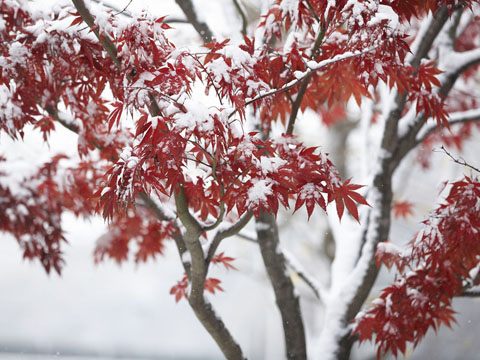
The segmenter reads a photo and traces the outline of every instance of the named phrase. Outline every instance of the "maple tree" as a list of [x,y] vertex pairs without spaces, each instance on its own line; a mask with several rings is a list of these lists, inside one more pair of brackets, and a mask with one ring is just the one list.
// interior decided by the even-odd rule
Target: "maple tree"
[[[201,38],[202,52],[177,47],[169,37],[168,17],[135,16],[76,0],[49,13],[30,11],[27,0],[0,0],[0,129],[13,139],[20,139],[31,126],[47,140],[58,125],[77,133],[80,161],[59,172],[64,155],[55,156],[15,190],[0,182],[0,229],[15,236],[27,259],[38,259],[47,271],[61,272],[63,266],[62,249],[66,241],[60,218],[65,211],[86,217],[101,214],[108,222],[110,231],[99,239],[94,254],[96,262],[108,257],[120,262],[127,260],[132,243],[136,243],[135,261],[142,262],[162,254],[166,241],[174,240],[186,275],[170,290],[176,301],[185,299],[228,359],[243,359],[243,351],[204,294],[223,291],[220,279],[208,277],[211,263],[234,269],[233,257],[217,250],[224,239],[237,235],[251,222],[256,221],[256,239],[282,316],[287,358],[300,359],[307,357],[305,332],[298,295],[286,268],[298,273],[315,292],[325,309],[317,357],[348,359],[354,342],[375,338],[379,354],[405,352],[408,342],[418,344],[428,330],[453,321],[452,298],[476,294],[480,250],[478,237],[480,182],[472,176],[453,182],[445,200],[424,223],[424,228],[404,251],[390,242],[391,217],[415,216],[413,201],[393,201],[392,179],[402,160],[421,144],[428,149],[440,142],[461,148],[463,141],[474,133],[480,114],[478,98],[472,89],[478,82],[480,22],[478,1],[428,0],[335,0],[277,0],[269,2],[256,25],[249,26],[241,4],[234,2],[243,22],[236,39],[214,39],[210,27],[198,19],[190,0],[176,1]],[[336,247],[329,288],[318,286],[281,249],[276,214],[291,207],[295,212],[304,209],[309,219],[317,207],[325,212],[330,203],[335,205],[329,215],[356,226],[355,236],[345,240],[341,231],[334,234]],[[359,156],[374,162],[367,174],[341,180],[340,171],[321,149],[304,145],[295,132],[295,124],[310,109],[335,133],[334,127],[348,121],[349,108],[355,105],[361,109],[360,119],[347,130],[350,135],[358,127],[368,143]],[[398,269],[398,277],[361,313],[382,264]],[[418,160],[427,167],[428,159],[423,151]]]

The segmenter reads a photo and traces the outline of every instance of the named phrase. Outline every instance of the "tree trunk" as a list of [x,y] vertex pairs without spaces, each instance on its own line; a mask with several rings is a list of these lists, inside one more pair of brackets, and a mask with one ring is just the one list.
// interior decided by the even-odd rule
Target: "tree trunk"
[[306,359],[306,345],[304,327],[300,309],[299,299],[295,293],[295,290],[287,270],[284,256],[278,248],[279,244],[279,238],[277,224],[275,218],[272,214],[263,211],[257,219],[257,233],[259,245],[265,266],[274,290],[277,306],[281,314],[285,338],[287,359]]

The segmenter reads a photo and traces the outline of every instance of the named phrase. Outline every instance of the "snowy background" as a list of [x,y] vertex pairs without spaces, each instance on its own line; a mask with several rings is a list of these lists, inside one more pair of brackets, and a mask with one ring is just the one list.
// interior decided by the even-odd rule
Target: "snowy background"
[[[120,266],[108,261],[95,265],[92,256],[95,240],[107,230],[102,219],[86,221],[67,215],[62,218],[69,243],[65,248],[66,266],[61,277],[55,274],[47,275],[39,263],[22,261],[22,254],[14,238],[0,233],[0,360],[41,359],[114,359],[221,359],[222,355],[214,342],[199,323],[185,300],[177,304],[168,291],[183,275],[176,249],[170,245],[161,259],[136,266],[132,260]],[[280,317],[256,247],[250,243],[233,237],[223,244],[221,250],[236,258],[234,264],[239,271],[214,270],[213,276],[221,278],[224,291],[210,298],[249,359],[282,359],[284,355]],[[456,179],[466,170],[451,163],[445,155],[434,153],[431,170],[425,175],[418,166],[404,165],[397,176],[396,187],[403,199],[412,198],[417,205],[413,219],[394,222],[392,239],[400,243],[408,241],[419,226],[419,222],[430,210],[442,181]],[[480,347],[476,339],[479,328],[478,299],[457,300],[458,325],[454,325],[454,332],[443,328],[437,336],[429,333],[427,340],[412,354],[411,359],[477,359]],[[12,186],[57,152],[75,153],[77,137],[62,128],[52,137],[50,146],[45,145],[39,134],[27,132],[24,142],[14,143],[4,135],[0,135],[0,152],[14,161],[0,168],[7,172]],[[210,22],[217,36],[223,37],[241,26],[230,3],[226,1],[196,0],[199,15]],[[307,230],[312,239],[323,225],[314,219],[308,224],[292,221],[282,229],[282,243],[300,259],[314,249],[297,236]],[[144,8],[160,17],[167,14],[180,18],[182,14],[173,1],[133,1],[128,9],[134,10]],[[311,292],[297,279],[309,335],[315,334],[315,319],[320,311]],[[171,32],[175,42],[185,44],[198,36],[188,25],[179,25]],[[318,123],[308,122],[307,116],[297,129],[309,134],[326,133]],[[355,359],[373,359],[372,347],[366,345],[355,348]],[[467,147],[466,159],[477,161],[479,144],[472,140]],[[321,265],[308,260],[304,265],[321,279]],[[322,143],[328,153],[328,139],[315,135],[316,144]],[[129,1],[117,1],[115,5],[122,9]],[[351,139],[350,150],[355,151],[355,140]]]

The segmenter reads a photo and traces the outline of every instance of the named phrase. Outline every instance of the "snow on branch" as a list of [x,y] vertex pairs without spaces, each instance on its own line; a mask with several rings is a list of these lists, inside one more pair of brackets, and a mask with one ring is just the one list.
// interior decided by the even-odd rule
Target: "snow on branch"
[[329,59],[323,60],[319,62],[311,61],[307,62],[307,70],[303,72],[299,71],[295,73],[296,79],[289,82],[280,88],[274,89],[264,92],[252,99],[247,99],[245,104],[249,105],[267,97],[286,91],[301,83],[305,79],[315,72],[335,63],[370,53],[376,50],[380,46],[373,46],[362,51],[358,51],[352,52],[348,51],[344,53],[335,56]]
[[460,52],[455,51],[451,51],[442,58],[442,64],[447,74],[456,74],[460,73],[464,71],[469,67],[475,64],[480,62],[480,47],[472,50]]
[[[325,303],[327,295],[327,289],[318,282],[301,264],[291,253],[284,249],[283,250],[279,245],[276,250],[281,253],[285,260],[286,264],[289,269],[295,273],[304,281],[307,286],[309,286],[319,300],[323,303]],[[252,234],[239,233],[235,235],[245,240],[253,243],[257,243],[256,235]]]
[[326,290],[302,265],[290,252],[277,246],[277,251],[281,251],[286,261],[288,267],[300,277],[312,290],[315,294],[318,299],[323,303],[325,303],[326,294]]
[[[452,125],[470,122],[476,121],[480,121],[480,108],[476,108],[478,109],[473,109],[469,110],[450,113],[448,124]],[[423,127],[421,131],[417,134],[416,139],[417,144],[422,142],[429,135],[433,132],[438,129],[437,124],[429,123]]]

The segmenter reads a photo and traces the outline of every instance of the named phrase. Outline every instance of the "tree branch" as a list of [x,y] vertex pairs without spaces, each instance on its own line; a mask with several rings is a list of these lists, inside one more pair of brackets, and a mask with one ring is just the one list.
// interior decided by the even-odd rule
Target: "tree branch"
[[213,39],[213,33],[205,22],[201,22],[197,17],[192,0],[175,0],[177,4],[183,11],[188,21],[194,28],[201,37],[204,42],[207,43],[211,42]]
[[456,296],[461,297],[480,297],[480,290],[467,290],[465,291]]
[[[417,140],[423,138],[433,131],[430,125],[426,125],[426,117],[423,111],[411,120],[406,133],[399,139],[395,154],[397,164],[405,157],[408,152],[414,148],[421,142]],[[462,66],[451,66],[440,76],[441,86],[437,93],[443,98],[446,99],[459,76],[470,67],[480,62],[480,57],[469,57],[467,62],[462,63]],[[457,11],[452,17],[451,23],[442,30],[444,34],[444,38],[449,39],[439,44],[439,52],[447,54],[455,50],[453,48],[455,40],[456,31],[463,8],[459,7]],[[459,113],[459,116],[464,116],[472,119],[476,118],[475,110]],[[454,118],[455,122],[466,122],[460,118]],[[473,59],[476,59],[473,63]]]
[[[453,125],[470,122],[480,121],[480,108],[476,109],[473,109],[465,111],[455,112],[450,114],[448,122],[450,126]],[[436,124],[428,124],[424,125],[421,130],[417,135],[415,141],[415,145],[417,145],[424,141],[430,134],[437,130],[439,130]]]
[[[259,95],[252,99],[250,99],[245,102],[245,106],[247,106],[258,101],[270,96],[276,95],[276,94],[287,91],[292,88],[302,83],[306,79],[310,77],[314,72],[321,70],[327,66],[335,63],[341,61],[360,56],[373,51],[379,46],[375,46],[367,49],[362,52],[358,53],[352,53],[348,52],[343,54],[339,54],[330,59],[323,60],[307,68],[307,69],[304,73],[294,80],[291,81],[280,88],[270,90],[263,93]],[[236,109],[229,114],[229,118],[233,116],[237,111]]]
[[223,239],[230,237],[236,234],[244,228],[248,223],[254,214],[250,210],[240,218],[237,222],[226,229],[219,231],[215,236],[209,248],[206,261],[207,263],[207,268],[210,263],[218,247]]
[[[366,199],[376,210],[366,209],[367,214],[366,218],[365,230],[361,235],[361,249],[359,258],[349,278],[342,287],[348,295],[346,298],[340,290],[337,301],[346,303],[346,311],[340,316],[334,312],[326,314],[326,322],[340,323],[343,331],[339,339],[332,340],[337,344],[336,359],[345,360],[349,359],[352,346],[356,338],[351,336],[351,330],[348,326],[361,308],[372,288],[377,277],[378,271],[374,256],[377,243],[387,240],[390,229],[391,205],[393,195],[392,190],[392,177],[395,170],[406,154],[405,149],[401,147],[405,145],[405,139],[399,139],[398,127],[401,116],[406,105],[406,94],[397,94],[393,100],[393,104],[386,118],[384,131],[381,143],[382,152],[378,158],[378,171],[374,174],[373,183],[369,193],[371,197]],[[435,13],[431,22],[415,46],[415,52],[408,60],[412,66],[418,66],[422,58],[426,57],[434,41],[449,17],[445,5]],[[411,135],[420,129],[408,129],[409,137]],[[325,338],[332,339],[327,334]]]
[[325,303],[325,292],[323,288],[317,282],[301,265],[290,253],[279,247],[279,249],[285,258],[286,264],[293,272],[297,274],[314,293],[317,298],[323,303]]
[[202,232],[202,227],[198,222],[190,213],[188,207],[188,202],[182,184],[175,195],[175,200],[177,212],[179,218],[182,223],[185,227],[187,231],[195,235],[200,236]]
[[[316,279],[315,279],[304,271],[298,263],[292,257],[287,255],[284,250],[279,247],[279,251],[281,251],[284,256],[286,263],[287,267],[293,272],[297,274],[314,293],[316,297],[324,303],[325,297],[325,289],[321,285],[317,283]],[[258,245],[258,241],[254,238],[250,236],[240,233],[235,235],[246,241],[254,243]]]
[[241,33],[246,36],[247,20],[246,16],[241,6],[238,1],[239,0],[233,0],[234,5],[242,20],[242,28]]
[[[299,110],[307,89],[310,80],[313,73],[311,73],[303,79],[300,88],[292,105],[292,110],[289,119],[287,127],[286,134],[292,135],[295,123]],[[324,24],[321,24],[312,52],[311,59],[315,58],[322,43],[324,39],[326,28]]]
[[[412,67],[418,68],[422,59],[425,58],[430,50],[433,43],[438,36],[443,27],[449,18],[449,14],[445,5],[443,5],[434,15],[431,21],[427,23],[427,29],[422,29],[419,40],[416,39],[412,47],[414,53],[406,58]],[[402,114],[406,104],[406,93],[397,93],[394,102],[394,104],[386,120],[384,136],[382,142],[382,148],[392,152],[397,145],[399,134],[399,124],[401,120]],[[412,131],[418,131],[418,129]]]
[[[187,200],[182,185],[175,195],[175,200],[178,217],[186,229],[186,234],[175,239],[181,257],[185,250],[185,246],[191,257],[191,264],[189,269],[187,264],[183,263],[191,284],[191,288],[189,296],[189,303],[197,317],[216,342],[227,359],[232,359],[239,360],[243,359],[242,350],[233,338],[221,319],[216,314],[211,305],[204,300],[204,288],[207,271],[203,250],[200,243],[199,238],[202,232],[202,228],[195,218],[189,213]],[[98,30],[94,30],[95,34],[119,69],[121,65],[120,61],[117,57],[117,49],[106,33],[101,37]],[[90,27],[94,26],[94,19],[84,4],[83,0],[72,0],[78,11],[84,20]],[[158,115],[160,111],[153,95],[149,94],[151,102],[150,113],[154,116]],[[177,0],[177,3],[191,4],[190,0]],[[147,201],[150,206],[154,205],[153,202]],[[145,194],[146,199],[150,200]]]
[[278,229],[275,218],[272,214],[262,211],[257,220],[257,236],[263,260],[274,290],[277,306],[280,311],[282,319],[286,346],[286,350],[288,359],[306,359],[306,342],[303,322],[301,314],[299,300],[295,293],[294,287],[286,271],[286,261],[284,255],[279,250],[279,240]]
[[95,23],[95,19],[87,8],[83,0],[71,0],[82,18],[93,31],[99,41],[103,46],[110,57],[119,68],[121,67],[121,63],[117,56],[117,49],[115,45],[108,35],[104,33],[101,36],[99,30],[94,27]]
[[316,13],[314,9],[309,0],[306,0],[307,5],[309,8],[312,14],[316,20],[316,21],[320,22],[320,19]]
[[465,161],[462,157],[458,158],[455,158],[442,144],[441,149],[453,162],[454,162],[458,164],[469,168],[479,173],[480,173],[480,169],[477,168],[471,165]]
[[172,219],[165,215],[161,208],[158,207],[156,203],[152,200],[150,196],[142,192],[143,193],[139,193],[139,196],[142,200],[147,208],[151,210],[154,215],[161,221],[169,221],[173,222],[176,232],[172,236],[172,237],[176,244],[179,255],[183,265],[185,271],[188,277],[192,276],[191,275],[191,264],[183,261],[183,255],[187,250],[184,239],[181,233],[181,231],[177,223]]
[[98,0],[91,0],[91,1],[101,5],[109,9],[114,11],[116,14],[114,15],[118,15],[120,14],[130,18],[134,17],[132,15],[127,9],[131,2],[131,0],[129,3],[123,10],[115,6],[105,2]]
[[436,39],[442,28],[448,19],[449,18],[449,14],[446,6],[444,4],[434,15],[432,19],[428,22],[425,22],[426,29],[424,31],[420,30],[421,35],[416,39],[412,45],[412,54],[407,57],[407,61],[414,67],[419,67],[421,60],[427,56],[435,39]]
[[[116,13],[113,15],[122,15],[131,18],[133,18],[133,16],[127,9],[128,6],[123,9],[123,10],[115,6],[108,3],[103,2],[99,0],[90,0],[98,4],[100,4],[109,9],[114,11]],[[167,17],[163,22],[168,24],[171,23],[177,23],[190,24],[186,19],[182,19],[170,17]]]
[[186,246],[191,256],[191,275],[189,278],[191,286],[188,300],[197,317],[205,328],[214,339],[227,359],[243,359],[241,348],[235,341],[221,319],[218,318],[210,303],[206,302],[204,296],[204,288],[208,267],[204,257],[204,253],[199,238],[203,232],[202,228],[195,218],[189,213],[187,198],[181,185],[175,196],[178,217],[186,229],[184,237]]

